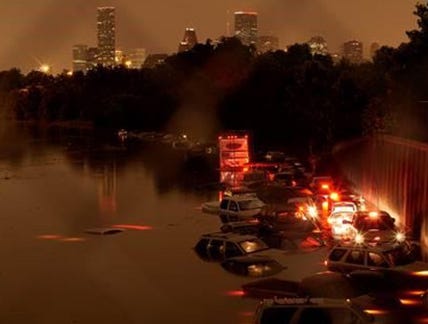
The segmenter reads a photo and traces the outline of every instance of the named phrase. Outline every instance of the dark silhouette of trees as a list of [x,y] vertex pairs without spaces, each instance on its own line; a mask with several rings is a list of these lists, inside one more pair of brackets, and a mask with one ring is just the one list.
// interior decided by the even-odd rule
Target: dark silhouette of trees
[[[197,44],[190,50],[169,56],[164,63],[150,69],[129,70],[122,66],[111,68],[97,67],[85,73],[76,73],[71,76],[63,74],[54,77],[35,71],[23,76],[17,69],[0,72],[0,95],[3,105],[10,106],[16,119],[54,121],[80,120],[92,122],[95,126],[147,130],[186,131],[198,137],[209,137],[222,130],[250,130],[256,143],[266,146],[294,145],[323,150],[339,140],[379,132],[387,132],[410,137],[410,129],[415,131],[418,120],[428,122],[425,111],[421,106],[421,102],[427,102],[426,85],[428,81],[428,4],[417,4],[415,12],[418,22],[418,29],[407,32],[410,40],[397,48],[383,47],[378,50],[372,62],[353,64],[343,61],[335,65],[329,55],[312,55],[307,44],[294,44],[286,51],[276,51],[257,55],[255,47],[243,45],[237,38],[223,38],[218,42],[207,41],[202,44]],[[411,127],[405,131],[404,122],[411,122]]]

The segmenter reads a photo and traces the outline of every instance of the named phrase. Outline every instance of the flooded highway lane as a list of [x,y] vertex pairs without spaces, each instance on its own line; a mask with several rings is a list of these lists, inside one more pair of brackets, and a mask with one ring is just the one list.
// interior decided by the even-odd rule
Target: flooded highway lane
[[[163,168],[167,161],[160,161],[158,170],[153,167],[151,152],[141,151],[131,156],[120,150],[99,150],[87,153],[75,146],[71,153],[66,143],[53,143],[48,138],[30,141],[21,134],[16,146],[3,145],[0,163],[1,176],[0,181],[0,256],[3,261],[0,273],[2,292],[0,300],[0,323],[147,323],[184,322],[203,323],[249,323],[257,302],[232,294],[250,279],[229,274],[217,264],[203,262],[194,254],[193,247],[201,233],[219,230],[218,217],[201,213],[198,207],[206,200],[215,199],[217,192],[184,189],[169,177],[172,171]],[[89,229],[107,227],[124,228],[123,232],[112,235],[96,235],[85,232]]]

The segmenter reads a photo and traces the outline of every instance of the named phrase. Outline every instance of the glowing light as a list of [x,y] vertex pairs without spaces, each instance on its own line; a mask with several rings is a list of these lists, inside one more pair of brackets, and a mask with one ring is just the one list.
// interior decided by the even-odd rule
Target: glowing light
[[85,241],[85,239],[80,237],[67,237],[60,239],[60,241],[65,242],[81,242]]
[[243,170],[243,172],[248,172],[249,170],[249,168],[248,167],[244,167]]
[[69,71],[65,74],[68,76],[72,76],[73,74],[73,72],[71,71]]
[[339,194],[336,192],[332,192],[330,195],[330,199],[332,199],[334,201],[338,201],[339,199]]
[[318,214],[317,210],[315,206],[309,206],[308,208],[308,212],[311,217],[313,218],[317,218]]
[[428,270],[424,270],[422,271],[417,271],[412,273],[413,275],[420,276],[428,276]]
[[233,291],[229,291],[225,294],[232,297],[241,297],[245,295],[245,292],[242,290],[231,290]]
[[389,312],[385,310],[373,309],[365,309],[364,312],[368,313],[366,314],[375,315],[383,315],[388,313]]
[[151,230],[154,229],[150,226],[137,225],[129,224],[115,224],[117,225],[112,225],[112,227],[117,228],[127,229],[143,231],[147,230]]
[[410,296],[421,296],[426,292],[422,290],[411,290],[409,291],[405,291],[404,294]]
[[43,64],[39,67],[39,71],[45,73],[49,73],[51,69],[51,67],[47,64]]
[[62,238],[62,236],[60,235],[51,234],[48,234],[44,235],[40,235],[36,237],[37,239],[52,240],[57,240]]
[[128,69],[129,68],[132,66],[132,61],[131,60],[127,60],[126,62],[125,60],[125,65]]
[[358,244],[363,244],[364,242],[364,237],[361,233],[357,233],[355,237],[355,243]]
[[329,205],[328,201],[323,201],[322,204],[322,209],[324,210],[328,210],[329,206]]
[[328,260],[324,260],[324,266],[328,266]]
[[395,235],[395,239],[396,241],[402,243],[400,242],[404,242],[406,238],[405,234],[401,232],[397,232]]
[[421,301],[420,300],[412,299],[400,299],[400,302],[404,305],[408,306],[412,306],[421,304]]
[[323,184],[322,183],[321,188],[327,190],[329,189],[329,185],[327,184]]
[[377,218],[378,216],[378,212],[374,211],[370,212],[369,213],[369,217],[373,218]]

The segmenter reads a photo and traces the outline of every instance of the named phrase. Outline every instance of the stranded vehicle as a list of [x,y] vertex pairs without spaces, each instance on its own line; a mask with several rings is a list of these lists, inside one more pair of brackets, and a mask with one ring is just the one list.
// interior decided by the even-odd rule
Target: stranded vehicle
[[314,323],[321,324],[339,324],[343,323],[362,324],[375,322],[373,316],[367,313],[348,299],[310,298],[274,298],[272,299],[265,299],[261,301],[256,311],[255,320],[255,324],[277,324],[281,323],[310,324]]

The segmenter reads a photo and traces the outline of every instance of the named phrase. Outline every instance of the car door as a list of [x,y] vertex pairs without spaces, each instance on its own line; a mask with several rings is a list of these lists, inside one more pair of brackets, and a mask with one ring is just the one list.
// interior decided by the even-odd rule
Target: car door
[[228,211],[229,221],[236,221],[240,220],[239,215],[239,207],[238,203],[232,200],[229,203],[228,207]]
[[224,260],[225,256],[224,255],[224,241],[222,240],[216,239],[212,239],[209,244],[208,247],[208,254],[211,260],[216,261],[220,261]]
[[229,207],[230,199],[223,199],[220,203],[220,215],[219,215],[222,222],[222,223],[226,223],[230,222],[229,215]]
[[358,270],[365,270],[367,269],[366,262],[366,253],[367,252],[362,249],[356,248],[354,249],[350,249],[346,255],[343,263],[342,264],[343,272],[348,273]]

